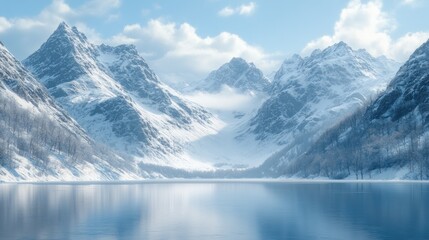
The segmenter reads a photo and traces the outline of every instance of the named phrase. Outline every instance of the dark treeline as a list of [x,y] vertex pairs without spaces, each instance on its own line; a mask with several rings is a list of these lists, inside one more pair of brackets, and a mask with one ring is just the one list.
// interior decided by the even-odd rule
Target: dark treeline
[[357,179],[372,178],[373,173],[382,173],[382,171],[392,167],[401,168],[406,167],[409,172],[407,177],[411,179],[429,179],[429,135],[425,133],[427,129],[423,115],[417,107],[412,113],[405,116],[394,121],[388,118],[382,119],[373,119],[367,115],[365,109],[361,109],[324,133],[307,152],[285,168],[283,174],[290,175],[299,175],[303,177],[323,176],[335,179],[341,179],[352,175]]

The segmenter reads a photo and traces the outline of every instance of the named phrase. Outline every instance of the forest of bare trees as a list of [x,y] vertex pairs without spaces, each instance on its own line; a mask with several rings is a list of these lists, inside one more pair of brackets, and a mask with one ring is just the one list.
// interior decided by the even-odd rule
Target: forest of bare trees
[[8,99],[4,96],[0,96],[0,166],[8,168],[13,168],[16,166],[15,159],[16,154],[24,157],[30,159],[33,164],[42,170],[47,169],[50,163],[50,155],[55,154],[64,160],[64,164],[68,164],[72,165],[82,161],[89,161],[93,160],[89,143],[85,141],[70,130],[59,124],[45,115],[19,106],[14,99]]
[[373,174],[381,173],[390,168],[400,168],[408,170],[407,177],[411,179],[429,179],[429,135],[426,133],[427,127],[424,120],[424,116],[418,108],[410,114],[394,121],[390,119],[371,119],[366,116],[364,110],[358,111],[324,133],[308,152],[288,166],[282,174],[291,175],[299,174],[304,177],[319,176],[324,176],[329,178],[340,179],[352,176],[357,179],[371,179]]

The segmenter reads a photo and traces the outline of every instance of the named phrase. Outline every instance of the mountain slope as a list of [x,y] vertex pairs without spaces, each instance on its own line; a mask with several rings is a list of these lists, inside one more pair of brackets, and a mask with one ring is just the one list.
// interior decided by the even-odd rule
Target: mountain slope
[[363,110],[356,113],[327,132],[316,142],[308,153],[295,163],[293,168],[286,168],[285,172],[292,174],[299,174],[303,176],[325,176],[333,178],[351,177],[356,178],[370,178],[375,177],[425,179],[429,178],[429,139],[428,135],[429,95],[429,40],[416,50],[399,70],[385,91],[376,100]]
[[216,70],[210,73],[207,78],[198,83],[194,90],[198,90],[210,92],[219,92],[224,85],[242,92],[250,91],[257,92],[263,92],[269,89],[270,83],[269,79],[263,75],[262,71],[257,68],[253,63],[247,63],[244,59],[240,58],[232,58],[230,62],[226,63]]
[[316,51],[310,56],[303,59],[296,55],[286,60],[276,74],[271,92],[272,97],[264,104],[257,115],[252,121],[253,132],[257,137],[262,139],[280,134],[285,131],[293,131],[296,125],[300,131],[317,124],[325,119],[329,122],[336,114],[341,118],[345,112],[351,113],[353,109],[363,104],[372,95],[384,88],[396,69],[396,64],[381,58],[377,59],[372,57],[363,50],[355,51],[342,42],[321,51]]
[[[14,181],[27,180],[56,180],[65,179],[69,180],[82,179],[90,180],[111,179],[117,179],[123,174],[125,169],[131,170],[130,166],[122,165],[122,160],[108,151],[99,154],[100,150],[74,120],[67,115],[54,101],[49,95],[46,90],[9,52],[4,46],[0,43],[0,180]],[[130,176],[136,175],[130,172]]]
[[275,150],[279,150],[279,146],[261,143],[252,136],[240,137],[244,128],[260,106],[267,97],[267,92],[271,83],[253,63],[249,63],[240,58],[233,58],[219,68],[213,71],[203,80],[196,85],[185,91],[184,96],[191,101],[198,103],[218,119],[218,124],[215,124],[213,133],[190,143],[186,149],[187,154],[196,159],[200,159],[211,163],[216,167],[222,169],[240,169],[257,166]]
[[378,92],[384,89],[388,81],[393,75],[397,68],[398,64],[383,57],[375,58],[370,55],[364,50],[352,50],[344,41],[322,50],[316,50],[310,56],[303,58],[297,55],[285,60],[275,77],[270,93],[271,97],[262,105],[257,114],[250,122],[250,127],[247,134],[254,134],[256,138],[265,141],[274,141],[286,147],[282,150],[281,160],[271,158],[263,167],[273,169],[283,161],[287,161],[299,155],[309,144],[317,139],[323,131],[331,127],[345,117],[364,105]]
[[374,103],[368,110],[367,117],[371,119],[381,119],[390,118],[393,122],[405,117],[417,109],[421,115],[422,114],[424,123],[428,122],[427,115],[428,111],[429,89],[429,43],[427,42],[421,46],[412,54],[407,62],[401,67],[393,80],[392,80],[387,89]]
[[183,100],[172,90],[162,83],[133,46],[125,45],[114,47],[103,45],[97,46],[89,43],[86,37],[74,27],[70,27],[65,23],[61,23],[57,29],[41,47],[23,62],[28,68],[48,89],[50,93],[71,116],[97,141],[107,145],[129,158],[135,157],[148,163],[166,164],[172,166],[180,166],[190,168],[196,167],[199,163],[187,161],[178,156],[185,143],[210,132],[208,125],[211,116],[200,107]]

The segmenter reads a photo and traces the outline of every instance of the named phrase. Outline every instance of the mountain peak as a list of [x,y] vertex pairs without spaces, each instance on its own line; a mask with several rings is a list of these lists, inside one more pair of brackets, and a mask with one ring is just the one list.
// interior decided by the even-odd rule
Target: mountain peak
[[57,28],[52,35],[57,34],[57,35],[60,34],[71,34],[73,31],[71,27],[65,22],[61,22],[58,26]]
[[64,21],[63,21],[58,25],[57,29],[63,29],[70,28],[70,26]]
[[[427,71],[429,64],[429,39],[419,47],[413,52],[409,58],[401,67],[397,73],[395,77],[390,83],[388,87],[391,90],[396,88],[401,90],[405,85],[410,89],[414,87],[414,85],[423,79],[426,79],[429,75]],[[413,90],[410,92],[416,92],[421,90]],[[425,87],[421,89],[426,89]]]
[[351,47],[344,42],[343,41],[339,41],[341,42],[336,43],[333,45],[327,48],[327,50],[329,50],[333,52],[340,52],[344,53],[345,52],[349,52],[353,51]]
[[349,47],[348,44],[347,44],[343,41],[341,41],[333,45],[344,47]]
[[247,63],[243,58],[237,57],[233,57],[230,61],[230,63]]
[[[318,49],[316,49],[307,57],[306,58],[314,59],[315,58],[324,58],[322,59],[329,58],[337,58],[343,56],[347,56],[354,55],[360,51],[361,50],[355,51],[348,45],[345,42],[341,41],[339,42],[334,44],[330,46],[329,46],[322,50]],[[364,50],[363,50],[363,51],[367,52]]]
[[[97,53],[95,46],[89,43],[85,35],[78,31],[76,27],[71,27],[64,22],[62,22],[42,46],[38,50],[23,61],[24,65],[31,66],[31,69],[40,80],[42,76],[55,75],[57,77],[47,78],[40,81],[48,88],[51,88],[63,83],[71,81],[84,74],[91,68],[95,68],[95,62],[89,59]],[[64,72],[59,71],[60,66],[69,70]]]
[[236,57],[234,57],[230,60],[229,65],[236,67],[235,68],[241,69],[249,67],[250,64],[245,60],[242,58]]
[[421,58],[423,56],[429,56],[429,39],[424,43],[420,46],[420,47],[416,49],[410,57],[408,61],[413,60],[411,59]]
[[268,89],[270,82],[263,74],[261,70],[256,67],[253,63],[249,63],[242,58],[234,57],[229,62],[224,64],[218,69],[210,73],[209,76],[198,84],[195,89],[200,90],[211,92],[215,92],[219,91],[225,85],[230,87],[235,88],[241,91],[264,91]]
[[387,89],[368,109],[366,114],[369,119],[374,119],[389,118],[393,121],[396,121],[418,110],[421,117],[425,124],[427,124],[429,117],[429,111],[426,105],[429,99],[427,92],[429,80],[429,74],[427,69],[429,69],[429,40],[420,46],[401,67],[390,83]]
[[87,41],[87,37],[75,27],[76,26],[71,27],[65,22],[61,22],[57,28],[53,33],[48,40],[48,41],[52,38],[57,38],[65,40],[72,41],[73,43],[73,39],[74,39],[81,42],[85,42]]

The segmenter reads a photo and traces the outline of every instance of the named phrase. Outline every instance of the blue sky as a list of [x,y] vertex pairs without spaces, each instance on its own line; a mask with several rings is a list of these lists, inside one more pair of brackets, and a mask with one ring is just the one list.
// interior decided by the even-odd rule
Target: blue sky
[[344,41],[354,48],[366,48],[373,56],[384,55],[403,62],[415,48],[429,38],[429,27],[427,13],[429,9],[429,1],[421,0],[331,0],[324,1],[304,0],[297,1],[275,0],[188,0],[184,1],[150,0],[141,1],[121,0],[41,0],[35,1],[16,0],[3,2],[0,11],[0,40],[20,59],[25,58],[41,45],[62,20],[77,26],[94,43],[106,43],[114,45],[125,43],[135,44],[141,53],[164,81],[171,82],[194,81],[205,77],[209,72],[236,55],[255,63],[267,73],[274,72],[285,58],[295,53],[305,55],[317,48],[323,48],[339,41]]

